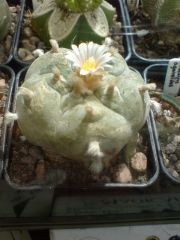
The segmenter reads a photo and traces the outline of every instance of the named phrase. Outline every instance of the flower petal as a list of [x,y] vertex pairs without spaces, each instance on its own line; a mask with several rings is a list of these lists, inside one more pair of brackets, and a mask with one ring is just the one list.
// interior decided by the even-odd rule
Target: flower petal
[[105,71],[106,70],[110,70],[114,67],[112,65],[106,64],[104,66]]
[[96,52],[96,57],[98,57],[102,55],[109,50],[108,49],[108,48],[103,45],[99,46]]
[[98,50],[100,46],[101,45],[96,44],[93,49],[93,57],[96,59],[98,55]]
[[112,60],[111,54],[110,53],[106,53],[103,55],[99,56],[96,60],[98,64],[103,64]]
[[66,56],[66,60],[67,59],[72,62],[74,63],[72,64],[76,63],[77,66],[77,63],[80,67],[81,65],[79,58],[71,51],[69,51]]
[[80,55],[78,47],[76,45],[72,44],[72,47],[73,51],[76,56],[80,61],[81,62],[82,62],[81,55]]
[[92,52],[94,43],[93,42],[89,42],[88,45],[88,49],[87,54],[88,58],[92,57]]
[[110,67],[109,63],[112,59],[111,53],[108,52],[109,48],[103,45],[100,45],[96,43],[90,42],[88,43],[82,43],[77,47],[76,45],[72,45],[72,51],[69,51],[66,57],[68,60],[72,62],[74,67],[79,68],[79,72],[81,76],[85,75],[92,74],[100,70],[102,71],[103,70]]
[[94,44],[92,48],[92,54],[91,54],[94,58],[95,56],[95,54],[97,50],[100,45],[96,44]]
[[79,46],[79,54],[80,52],[82,62],[84,62],[87,58],[88,60],[87,51],[87,44],[85,43],[81,43]]
[[80,75],[88,75],[89,73],[90,72],[84,69],[80,69]]
[[95,70],[94,68],[89,71],[91,74],[92,74],[96,72],[97,72],[98,69],[96,68]]

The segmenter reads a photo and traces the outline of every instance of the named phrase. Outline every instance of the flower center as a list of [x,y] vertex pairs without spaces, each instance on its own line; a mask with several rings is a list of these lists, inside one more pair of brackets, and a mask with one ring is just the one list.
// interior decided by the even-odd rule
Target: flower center
[[96,67],[96,62],[94,58],[92,57],[91,57],[85,61],[82,66],[82,70],[83,69],[87,71],[92,70],[90,69],[95,69]]

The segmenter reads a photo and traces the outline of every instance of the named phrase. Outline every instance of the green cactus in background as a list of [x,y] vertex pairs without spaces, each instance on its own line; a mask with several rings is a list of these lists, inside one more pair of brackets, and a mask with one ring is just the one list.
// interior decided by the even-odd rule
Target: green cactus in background
[[67,1],[61,0],[55,0],[57,5],[62,8],[66,9],[69,12],[79,12],[92,11],[98,7],[99,7],[99,6],[102,2],[102,0],[83,0],[85,1],[79,0],[65,0]]
[[2,40],[6,35],[7,34],[11,24],[11,17],[8,4],[7,4],[6,0],[1,0],[0,3],[0,40]]
[[108,36],[110,27],[112,23],[115,12],[115,8],[111,6],[108,2],[99,0],[76,1],[68,0],[64,1],[60,0],[46,0],[33,12],[32,19],[32,24],[33,28],[44,42],[48,45],[49,43],[49,39],[56,39],[60,45],[60,46],[69,48],[73,44],[78,44],[83,41],[93,41],[99,43],[101,43],[104,38]]
[[16,116],[18,123],[23,135],[32,143],[41,147],[46,151],[71,159],[84,162],[91,171],[97,173],[101,172],[104,166],[124,147],[128,150],[125,154],[128,162],[130,157],[134,154],[134,150],[133,146],[136,141],[137,134],[144,124],[148,115],[149,109],[149,99],[147,91],[151,86],[146,84],[139,73],[130,69],[127,65],[125,61],[115,48],[105,45],[99,45],[92,42],[86,43],[82,43],[78,46],[72,45],[73,51],[58,47],[57,42],[51,39],[52,50],[41,56],[34,61],[27,72],[24,81],[17,94],[16,111]]
[[179,25],[180,21],[180,1],[178,0],[142,0],[142,5],[144,10],[150,15],[152,22],[152,23],[156,28],[159,33],[161,39],[162,37],[164,41],[169,43],[170,44],[180,44],[180,29]]

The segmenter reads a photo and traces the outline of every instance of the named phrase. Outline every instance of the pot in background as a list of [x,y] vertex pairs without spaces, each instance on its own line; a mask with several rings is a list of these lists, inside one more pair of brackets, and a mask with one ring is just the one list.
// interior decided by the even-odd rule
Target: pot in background
[[[176,144],[172,145],[174,141],[173,139],[171,139],[175,134],[176,136],[177,142],[180,137],[178,130],[174,127],[176,123],[172,123],[172,130],[163,137],[162,132],[163,134],[163,128],[159,128],[161,130],[161,134],[158,130],[158,122],[156,120],[156,116],[158,117],[157,113],[154,114],[152,110],[150,113],[150,118],[151,118],[154,137],[157,150],[158,157],[162,171],[165,175],[169,179],[174,183],[180,183],[180,172],[178,168],[180,161],[178,153],[177,153],[179,148],[178,145],[176,147],[173,153],[173,146]],[[168,65],[166,64],[153,64],[155,65],[151,65],[145,69],[144,74],[144,78],[146,82],[150,82],[152,78],[153,81],[157,80],[157,85],[160,90],[164,84],[165,78]],[[170,102],[168,106],[170,110],[172,107],[177,110],[177,115],[178,117],[179,115],[178,105],[180,108],[180,99],[177,103],[176,101],[177,107],[174,107],[173,106]],[[167,144],[165,147],[164,143],[164,139],[163,141],[161,141],[161,137],[167,139]],[[168,110],[165,111],[164,114],[166,114]],[[166,157],[169,156],[170,160]],[[169,155],[168,156],[168,151],[169,151]],[[162,99],[162,101],[166,101],[164,100]],[[170,142],[168,142],[169,140],[170,138]]]

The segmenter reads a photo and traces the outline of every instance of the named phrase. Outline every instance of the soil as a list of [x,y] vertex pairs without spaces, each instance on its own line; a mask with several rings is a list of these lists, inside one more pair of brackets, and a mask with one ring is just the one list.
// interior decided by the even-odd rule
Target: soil
[[1,71],[0,72],[0,137],[1,139],[2,129],[3,116],[4,114],[5,108],[7,96],[9,85],[8,86],[9,79],[8,75],[7,75]]
[[[152,154],[149,144],[149,139],[147,129],[145,126],[142,130],[138,140],[137,147],[138,156],[143,156],[143,162],[145,156],[145,163],[142,168],[141,159],[139,162],[141,166],[140,171],[135,170],[132,166],[128,166],[126,162],[123,159],[123,150],[114,158],[112,160],[109,166],[105,168],[101,174],[93,174],[80,162],[74,161],[60,157],[52,160],[49,154],[44,151],[39,147],[31,144],[22,136],[16,123],[13,129],[12,143],[10,151],[10,155],[8,171],[11,183],[21,186],[28,186],[39,185],[54,186],[71,187],[88,186],[96,184],[113,183],[115,184],[120,183],[125,184],[132,183],[136,184],[147,183],[150,178],[154,175],[156,169],[155,168],[154,160]],[[138,159],[134,159],[134,162]]]
[[[39,38],[35,32],[33,31],[31,23],[32,9],[27,6],[27,10],[25,10],[23,20],[20,37],[19,42],[17,55],[21,61],[32,61],[35,57],[32,52],[36,49],[43,49],[44,51],[45,52],[49,50],[45,45]],[[119,20],[119,15],[117,18],[118,20],[114,22],[114,24],[111,29],[110,37],[114,40],[114,46],[119,49],[119,53],[123,56],[125,57],[125,52],[123,44],[123,39],[121,31],[121,23]]]
[[8,60],[8,56],[9,57],[12,45],[13,42],[15,37],[14,36],[16,28],[17,23],[18,15],[20,11],[20,6],[18,5],[10,5],[9,8],[11,13],[12,23],[11,21],[11,26],[8,33],[5,38],[1,41],[0,42],[0,63],[3,63]]
[[[154,28],[151,23],[151,19],[150,19],[149,15],[144,12],[143,11],[141,5],[137,8],[137,9],[133,11],[129,11],[130,18],[132,27],[132,35],[134,35],[134,46],[137,53],[141,56],[147,58],[165,58],[169,59],[175,57],[179,57],[180,48],[180,44],[172,44],[170,45],[161,38],[163,32],[159,32],[159,30]],[[144,36],[140,33],[144,33],[142,32],[147,31],[149,33]],[[169,28],[168,31],[170,31]],[[167,34],[167,32],[164,33]]]
[[[175,105],[172,104],[159,97],[160,96],[156,95],[151,98],[156,101],[161,105],[161,109],[157,114],[157,112],[153,110],[156,123],[156,125],[159,137],[160,146],[161,148],[164,166],[166,167],[168,172],[174,177],[176,178],[180,178],[180,112]],[[159,84],[157,91],[159,93],[163,92],[162,91],[162,86]],[[180,106],[180,96],[176,96],[176,100],[178,100],[178,106]]]

